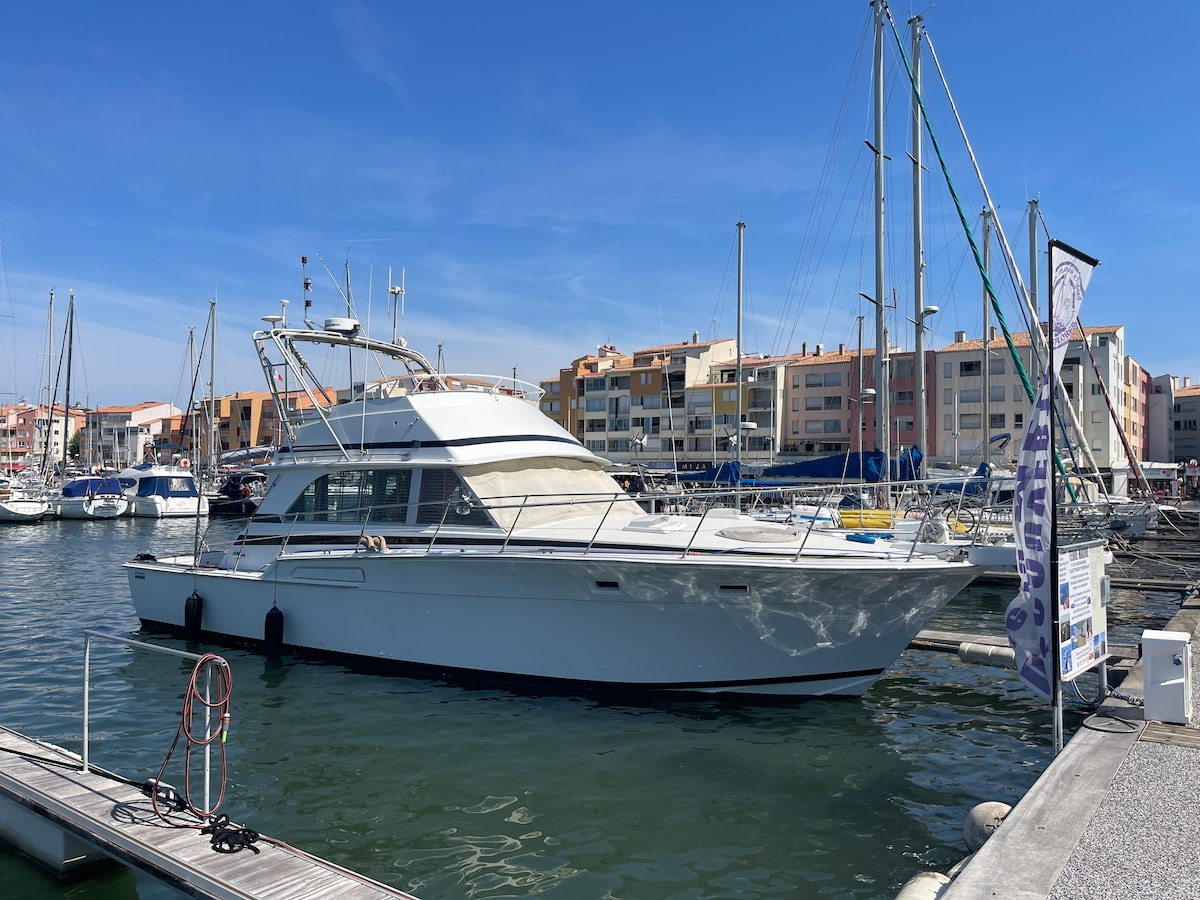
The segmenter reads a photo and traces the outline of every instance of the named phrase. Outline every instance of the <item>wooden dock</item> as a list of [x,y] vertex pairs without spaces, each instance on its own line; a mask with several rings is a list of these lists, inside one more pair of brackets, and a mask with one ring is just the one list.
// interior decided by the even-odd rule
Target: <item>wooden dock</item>
[[143,871],[189,896],[222,900],[299,900],[335,897],[350,900],[377,900],[415,897],[295,849],[276,839],[261,836],[250,846],[233,853],[215,852],[210,836],[199,831],[203,823],[189,813],[169,813],[170,824],[156,815],[150,798],[138,788],[101,770],[83,771],[81,758],[64,750],[0,728],[0,834],[24,852],[37,858],[37,852],[22,841],[43,838],[51,831],[65,835],[68,849],[85,847]]

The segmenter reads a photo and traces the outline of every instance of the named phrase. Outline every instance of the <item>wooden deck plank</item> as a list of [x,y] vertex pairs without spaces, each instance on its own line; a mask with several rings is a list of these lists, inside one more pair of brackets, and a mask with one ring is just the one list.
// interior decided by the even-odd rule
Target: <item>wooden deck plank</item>
[[1157,722],[1148,722],[1141,737],[1141,740],[1200,749],[1200,729]]

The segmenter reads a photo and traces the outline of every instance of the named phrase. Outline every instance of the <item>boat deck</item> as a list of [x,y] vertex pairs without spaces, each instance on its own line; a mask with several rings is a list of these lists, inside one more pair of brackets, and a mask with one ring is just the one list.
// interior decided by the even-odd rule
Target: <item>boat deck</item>
[[259,900],[339,897],[345,900],[377,900],[381,898],[414,898],[407,894],[262,835],[253,845],[232,853],[215,851],[210,836],[199,831],[204,823],[189,813],[170,813],[168,825],[154,811],[150,798],[138,788],[101,771],[83,772],[80,758],[63,750],[0,728],[0,831],[10,838],[14,822],[29,822],[32,816],[100,851],[104,855],[141,870],[188,895],[205,898]]

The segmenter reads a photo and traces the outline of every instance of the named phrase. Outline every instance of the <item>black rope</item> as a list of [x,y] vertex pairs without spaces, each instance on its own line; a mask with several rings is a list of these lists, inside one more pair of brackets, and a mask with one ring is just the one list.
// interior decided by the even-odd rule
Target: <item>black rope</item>
[[211,835],[211,843],[214,850],[220,853],[235,853],[244,848],[250,849],[253,853],[257,854],[261,851],[252,845],[259,840],[259,834],[250,828],[231,825],[227,815],[221,814],[207,826],[201,829],[201,833]]

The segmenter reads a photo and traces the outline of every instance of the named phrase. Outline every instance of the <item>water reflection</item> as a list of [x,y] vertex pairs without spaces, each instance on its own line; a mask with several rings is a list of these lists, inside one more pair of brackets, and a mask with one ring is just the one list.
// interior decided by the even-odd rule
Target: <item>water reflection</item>
[[[423,897],[733,897],[820,896],[891,899],[906,879],[926,867],[943,870],[963,856],[962,817],[977,802],[1018,798],[1049,760],[1049,711],[1004,671],[970,666],[944,654],[907,652],[861,701],[813,700],[775,704],[535,694],[376,674],[290,655],[276,661],[237,648],[201,646],[152,635],[166,646],[225,655],[234,675],[226,812],[235,820]],[[78,749],[81,736],[83,630],[87,627],[126,635],[138,633],[120,563],[139,552],[169,553],[190,546],[191,523],[118,520],[111,522],[45,522],[35,528],[0,531],[0,694],[5,698],[2,724]],[[93,756],[99,764],[135,779],[155,774],[173,737],[192,663],[117,647],[96,648],[93,686]],[[0,896],[89,900],[177,896],[124,870],[64,888],[9,854],[0,853]],[[1000,634],[1010,592],[1005,587],[979,586],[952,602],[933,628]],[[1144,620],[1161,624],[1159,598],[1121,596],[1110,610],[1116,640],[1131,641]]]

